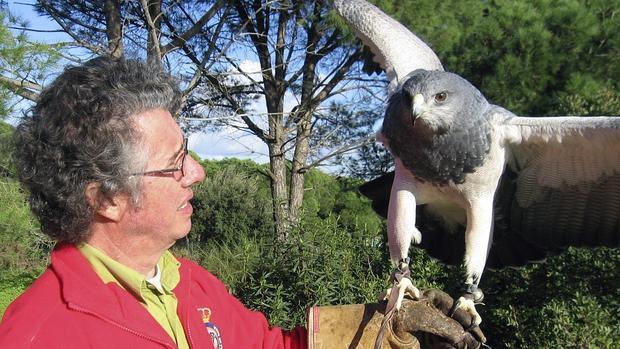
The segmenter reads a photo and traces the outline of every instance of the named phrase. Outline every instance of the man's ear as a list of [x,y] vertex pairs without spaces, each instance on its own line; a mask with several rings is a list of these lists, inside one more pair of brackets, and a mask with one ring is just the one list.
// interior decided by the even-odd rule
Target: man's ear
[[111,197],[107,197],[100,192],[100,183],[92,182],[87,185],[85,192],[86,200],[87,198],[89,204],[93,209],[96,214],[112,221],[119,222],[129,207],[129,199],[126,195],[118,194]]

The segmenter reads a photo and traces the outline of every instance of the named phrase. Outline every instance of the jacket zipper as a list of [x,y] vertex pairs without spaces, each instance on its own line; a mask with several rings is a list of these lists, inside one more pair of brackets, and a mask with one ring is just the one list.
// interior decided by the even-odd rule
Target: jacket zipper
[[169,344],[162,342],[157,339],[143,334],[129,328],[117,322],[102,316],[94,312],[76,305],[74,304],[69,304],[69,307],[74,310],[80,312],[94,316],[121,329],[134,335],[147,340],[164,345],[166,348],[177,349],[179,347],[170,346]]
[[[189,304],[189,300],[191,299],[191,288],[188,288],[187,292],[187,296],[186,298],[188,302],[183,310],[185,314],[183,314],[185,328],[185,332],[187,337],[188,344],[190,348],[195,348],[191,334],[191,330]],[[192,269],[188,270],[188,284],[191,284],[192,280],[192,275],[191,270]],[[181,316],[178,317],[181,319]],[[208,343],[207,346],[209,345]]]

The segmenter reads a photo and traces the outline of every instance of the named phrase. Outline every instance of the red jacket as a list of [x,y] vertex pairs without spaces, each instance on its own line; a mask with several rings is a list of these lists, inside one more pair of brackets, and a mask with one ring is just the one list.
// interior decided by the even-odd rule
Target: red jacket
[[[57,248],[52,254],[50,267],[24,293],[9,306],[0,324],[0,348],[128,348],[133,349],[160,348],[176,348],[175,344],[159,324],[133,296],[114,283],[104,284],[75,246],[66,245]],[[182,323],[191,348],[233,349],[268,348],[307,348],[306,330],[298,327],[289,333],[270,326],[261,313],[248,310],[236,298],[231,295],[220,281],[200,266],[186,259],[179,259],[181,279],[174,292],[178,300],[177,312]],[[214,348],[212,337],[222,346]]]

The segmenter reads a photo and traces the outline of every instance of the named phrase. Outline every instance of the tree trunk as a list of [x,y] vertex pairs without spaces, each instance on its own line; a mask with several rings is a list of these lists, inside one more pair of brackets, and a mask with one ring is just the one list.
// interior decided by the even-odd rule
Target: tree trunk
[[287,169],[284,148],[286,140],[286,132],[283,126],[284,93],[279,91],[282,90],[281,83],[276,83],[269,73],[269,80],[265,82],[265,96],[267,108],[269,115],[269,137],[270,141],[268,144],[270,161],[271,177],[271,187],[276,237],[281,240],[286,240],[290,227],[290,220],[287,189]]
[[141,0],[148,29],[147,54],[147,62],[150,64],[162,65],[161,59],[162,58],[160,42],[161,28],[161,0]]
[[283,144],[280,142],[276,142],[268,145],[269,150],[271,174],[271,189],[273,208],[273,214],[275,225],[275,229],[276,237],[280,240],[284,240],[287,238],[290,227],[289,218],[289,210],[287,194],[287,175],[286,160],[282,151]]
[[311,123],[313,111],[315,107],[312,100],[316,85],[316,65],[320,57],[316,55],[317,47],[320,37],[318,26],[322,4],[315,3],[313,10],[314,19],[309,27],[307,31],[306,55],[304,60],[302,80],[302,85],[299,115],[297,118],[295,148],[292,164],[291,175],[290,198],[290,222],[295,223],[299,222],[300,210],[303,203],[305,176],[305,169],[310,150],[309,144],[312,127]]
[[306,164],[310,150],[309,141],[311,130],[311,125],[310,120],[312,113],[306,110],[305,114],[297,125],[297,135],[294,155],[292,165],[291,174],[290,197],[290,206],[289,210],[290,214],[289,221],[293,224],[298,223],[300,215],[300,209],[303,203],[304,193],[305,174],[306,170]]
[[104,10],[106,21],[106,33],[108,41],[108,49],[111,56],[118,58],[122,56],[124,48],[122,37],[123,36],[120,6],[118,0],[106,0],[104,6]]

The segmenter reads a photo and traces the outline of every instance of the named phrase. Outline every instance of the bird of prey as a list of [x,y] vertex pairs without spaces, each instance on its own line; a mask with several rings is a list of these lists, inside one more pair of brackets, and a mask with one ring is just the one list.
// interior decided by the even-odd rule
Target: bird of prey
[[431,256],[450,264],[463,264],[465,272],[461,286],[462,293],[455,305],[469,310],[478,325],[481,320],[474,306],[484,296],[478,286],[485,267],[522,266],[531,261],[539,261],[570,246],[620,246],[620,117],[520,117],[501,107],[489,103],[478,89],[460,76],[445,71],[435,53],[409,30],[364,0],[334,0],[336,10],[354,29],[365,45],[369,46],[390,80],[388,102],[382,127],[377,136],[395,158],[395,172],[361,186],[360,191],[370,198],[376,211],[387,217],[389,251],[392,260],[398,267],[396,282],[401,298],[403,291],[418,292],[402,275],[408,273],[408,253],[411,242],[427,250]]

